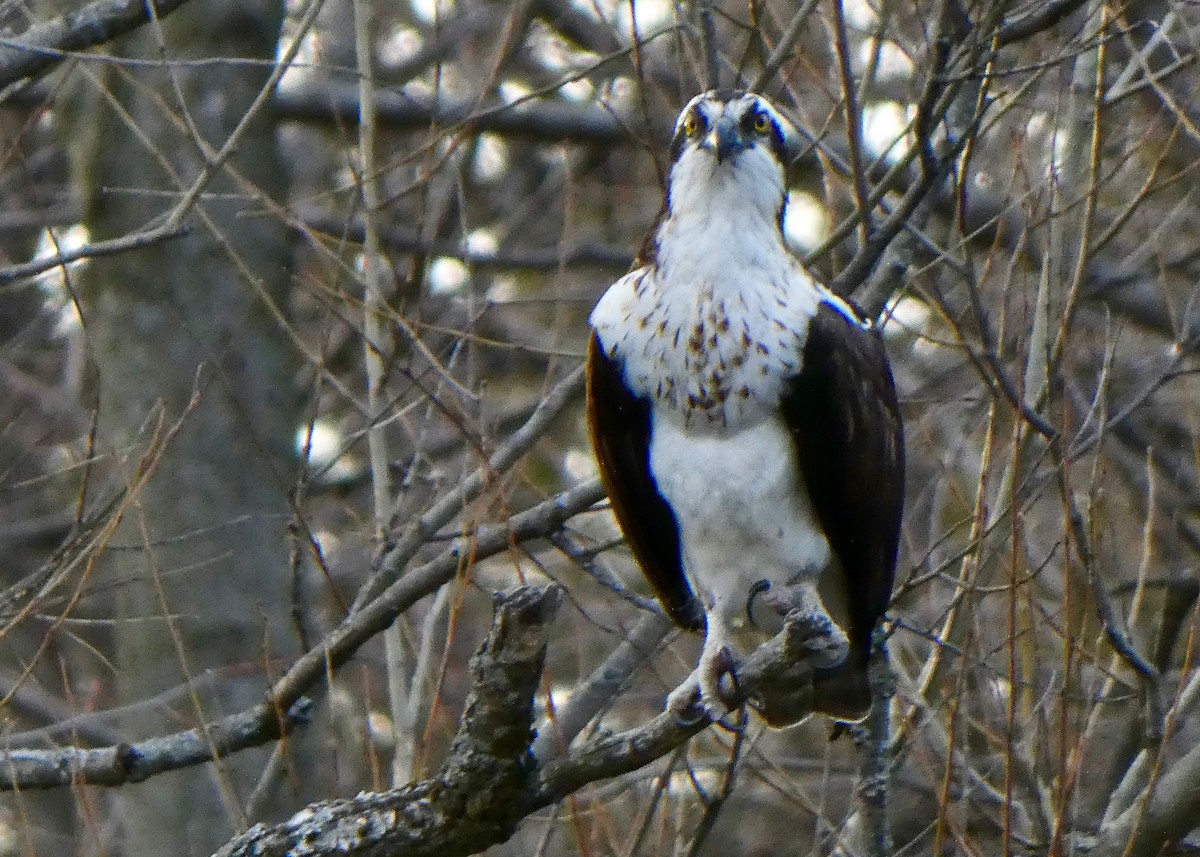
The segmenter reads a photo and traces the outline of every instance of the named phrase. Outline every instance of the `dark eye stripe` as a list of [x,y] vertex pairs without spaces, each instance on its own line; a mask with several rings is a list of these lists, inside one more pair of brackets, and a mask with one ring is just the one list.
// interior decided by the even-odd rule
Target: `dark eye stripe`
[[756,119],[761,115],[766,117],[769,124],[769,130],[767,134],[767,141],[775,157],[782,163],[787,165],[790,159],[780,122],[773,111],[759,102],[755,102],[753,107],[744,114],[741,124],[744,133],[751,134],[763,133],[755,131],[754,127]]
[[[752,97],[747,98],[745,93],[740,94],[730,90],[718,90],[705,101],[697,100],[690,113],[698,123],[693,135],[700,136],[707,132],[711,123],[703,108],[705,104],[717,104],[726,109],[743,108],[738,124],[743,134],[748,137],[756,137],[766,143],[777,160],[787,166],[793,153],[789,152],[783,128],[789,123],[779,117],[769,102]],[[672,164],[677,161],[686,143],[691,139],[684,129],[685,121],[679,121],[675,134],[671,141],[668,154]],[[766,132],[754,131],[755,118],[765,114],[769,127]]]

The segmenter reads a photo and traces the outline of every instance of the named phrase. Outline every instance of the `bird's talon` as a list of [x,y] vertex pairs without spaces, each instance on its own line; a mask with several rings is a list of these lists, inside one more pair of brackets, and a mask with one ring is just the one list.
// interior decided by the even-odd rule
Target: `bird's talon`
[[754,582],[750,587],[747,596],[745,607],[745,611],[746,619],[752,627],[756,627],[752,609],[754,600],[759,595],[768,592],[771,588],[771,584],[769,580],[764,579]]

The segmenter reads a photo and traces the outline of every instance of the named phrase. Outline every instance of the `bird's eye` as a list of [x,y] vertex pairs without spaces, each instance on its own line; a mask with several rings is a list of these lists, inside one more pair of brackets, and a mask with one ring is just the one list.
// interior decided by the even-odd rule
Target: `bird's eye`
[[760,110],[754,114],[752,127],[756,133],[763,134],[767,133],[771,127],[771,123],[769,115],[765,112]]
[[695,113],[689,113],[684,119],[682,128],[684,132],[688,137],[692,137],[696,135],[700,128],[700,123]]

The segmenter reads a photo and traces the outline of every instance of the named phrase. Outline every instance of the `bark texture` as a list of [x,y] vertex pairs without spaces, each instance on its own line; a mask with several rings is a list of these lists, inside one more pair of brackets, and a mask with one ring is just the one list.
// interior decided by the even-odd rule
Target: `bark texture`
[[497,598],[493,629],[471,662],[472,689],[446,765],[431,778],[400,788],[311,806],[275,828],[258,825],[223,848],[217,857],[283,857],[342,853],[376,857],[416,857],[472,853],[509,838],[523,814],[514,811],[534,762],[527,751],[533,738],[533,702],[545,661],[549,625],[561,599],[561,588],[526,587]]

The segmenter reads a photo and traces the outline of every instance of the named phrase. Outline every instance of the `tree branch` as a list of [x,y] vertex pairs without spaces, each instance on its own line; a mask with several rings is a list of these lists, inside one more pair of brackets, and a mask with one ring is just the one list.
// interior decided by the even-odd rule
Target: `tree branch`
[[575,688],[565,703],[557,708],[553,717],[539,725],[537,737],[531,748],[533,755],[543,764],[563,751],[601,709],[617,695],[636,671],[651,658],[658,647],[674,627],[670,619],[660,613],[646,612],[625,635],[625,639],[617,646],[585,681]]
[[[382,244],[395,253],[413,253],[454,258],[481,269],[553,272],[566,268],[589,267],[626,271],[634,261],[634,254],[627,250],[601,245],[583,245],[570,248],[554,247],[540,248],[508,246],[494,250],[473,249],[458,241],[429,239],[416,230],[392,225],[381,225],[378,230]],[[351,219],[325,211],[313,209],[300,212],[299,217],[305,226],[315,231],[338,239],[362,243],[364,238],[363,224],[359,218]]]
[[97,0],[80,9],[33,26],[18,36],[0,39],[0,86],[6,86],[47,71],[68,57],[70,52],[79,51],[101,44],[136,29],[151,20],[151,12],[156,19],[164,18],[185,4],[188,0],[159,0],[152,5],[144,0]]
[[[502,599],[490,638],[472,662],[472,687],[463,720],[446,763],[434,777],[396,790],[313,804],[284,823],[273,827],[258,825],[231,841],[215,857],[264,857],[342,855],[361,857],[453,857],[470,854],[506,840],[522,818],[594,781],[633,771],[668,754],[713,723],[696,705],[684,712],[665,711],[643,726],[611,737],[598,739],[538,767],[530,768],[532,697],[540,680],[545,651],[545,623],[549,620],[548,599],[557,603],[558,588],[526,588]],[[825,656],[839,633],[825,616],[791,611],[781,632],[737,666],[737,688],[727,701],[735,707],[746,703],[758,689],[800,688],[811,682],[810,658]],[[519,599],[515,615],[507,616],[511,599]]]
[[502,524],[487,525],[454,540],[439,556],[405,575],[336,627],[314,648],[297,660],[271,688],[262,704],[211,723],[204,729],[191,729],[140,742],[90,749],[69,747],[50,750],[15,749],[0,752],[0,790],[50,788],[88,783],[112,786],[142,781],[156,774],[203,763],[273,741],[302,721],[305,694],[321,684],[330,670],[342,666],[365,643],[414,603],[454,578],[465,555],[477,561],[509,549],[512,544],[540,537],[558,529],[567,520],[605,497],[598,479],[574,487],[515,515]]
[[270,857],[307,854],[410,855],[470,854],[510,837],[519,819],[511,811],[526,777],[526,754],[532,735],[533,699],[542,674],[549,635],[548,626],[561,600],[561,588],[550,586],[545,588],[525,587],[497,598],[491,632],[470,663],[472,685],[463,717],[446,764],[431,778],[394,790],[312,805],[279,826],[256,825],[220,849],[218,857]]
[[1004,24],[998,29],[996,42],[1001,46],[1007,46],[1034,36],[1055,25],[1064,18],[1084,5],[1085,0],[1053,0],[1049,3],[1044,0],[1038,0],[1026,4],[1026,8],[1006,17]]
[[[634,729],[592,741],[542,765],[533,773],[519,809],[522,816],[559,801],[588,783],[630,772],[670,753],[684,742],[710,725],[712,721],[694,706],[686,712],[664,711],[648,723]],[[758,648],[736,667],[737,687],[727,700],[735,706],[744,704],[763,690],[770,690],[773,694],[803,686],[811,681],[811,661],[818,652],[825,653],[838,633],[827,617],[794,611],[788,615],[783,631]]]
[[[629,126],[612,112],[599,105],[574,104],[562,101],[544,100],[529,101],[516,105],[498,105],[478,110],[476,100],[452,100],[443,94],[435,95],[410,91],[380,90],[376,94],[376,118],[381,128],[410,131],[427,130],[435,125],[442,128],[468,123],[478,132],[493,132],[547,141],[563,141],[611,144],[634,142]],[[334,121],[353,127],[360,120],[357,88],[353,85],[334,82],[320,84],[312,83],[277,90],[272,99],[272,109],[277,118],[296,121],[326,123]],[[670,130],[664,124],[663,135]]]
[[1090,843],[1085,843],[1084,853],[1099,857],[1152,857],[1163,852],[1164,843],[1183,838],[1196,827],[1196,821],[1200,808],[1200,747],[1193,747],[1144,789],[1135,803],[1115,818],[1106,820]]

